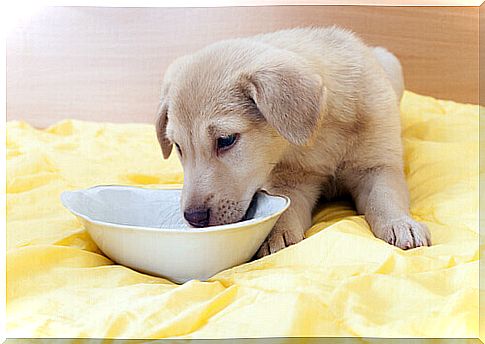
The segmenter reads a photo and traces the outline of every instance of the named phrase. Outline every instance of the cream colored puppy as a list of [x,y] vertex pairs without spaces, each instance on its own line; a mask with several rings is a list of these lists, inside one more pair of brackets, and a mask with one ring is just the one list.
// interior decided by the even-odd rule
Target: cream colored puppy
[[431,244],[429,232],[425,225],[415,221],[410,217],[408,192],[403,173],[399,104],[403,89],[401,66],[396,57],[384,49],[369,47],[349,31],[333,27],[287,30],[245,38],[228,40],[213,44],[193,54],[178,59],[166,70],[157,125],[157,133],[164,157],[168,158],[174,144],[184,169],[184,186],[181,203],[185,218],[192,226],[201,227],[231,223],[243,219],[256,191],[263,189],[290,197],[292,205],[281,217],[256,255],[264,256],[301,241],[312,220],[312,210],[320,197],[327,199],[349,192],[355,201],[358,212],[364,215],[376,237],[404,249]]

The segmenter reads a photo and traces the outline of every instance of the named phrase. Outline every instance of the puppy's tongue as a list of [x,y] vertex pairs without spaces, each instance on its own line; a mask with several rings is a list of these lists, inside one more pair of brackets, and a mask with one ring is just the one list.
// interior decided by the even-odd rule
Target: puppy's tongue
[[257,201],[258,197],[256,192],[253,196],[251,201],[247,209],[245,214],[241,220],[242,221],[249,220],[253,218],[255,214],[257,205]]

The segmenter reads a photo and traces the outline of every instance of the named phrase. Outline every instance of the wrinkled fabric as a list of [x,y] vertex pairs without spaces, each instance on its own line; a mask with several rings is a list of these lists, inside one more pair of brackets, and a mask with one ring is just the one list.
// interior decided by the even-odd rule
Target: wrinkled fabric
[[352,204],[343,201],[320,205],[304,241],[270,256],[219,273],[206,282],[193,280],[180,286],[162,278],[149,276],[116,264],[102,254],[83,227],[61,204],[59,198],[61,191],[111,184],[135,185],[147,187],[179,187],[183,181],[182,169],[175,155],[163,161],[152,124],[112,124],[65,120],[43,130],[36,129],[24,122],[7,122],[7,337],[163,338],[168,337],[197,338],[318,336],[413,337],[478,337],[478,267],[479,247],[478,224],[478,191],[479,107],[434,99],[406,92],[402,102],[402,133],[405,152],[405,171],[411,197],[411,212],[416,219],[427,224],[432,234],[433,246],[404,251],[375,238],[362,216],[357,216]]

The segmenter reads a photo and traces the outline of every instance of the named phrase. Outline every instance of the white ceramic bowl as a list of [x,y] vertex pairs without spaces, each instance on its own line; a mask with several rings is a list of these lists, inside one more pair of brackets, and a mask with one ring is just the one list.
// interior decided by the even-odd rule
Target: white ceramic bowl
[[218,272],[248,261],[255,253],[269,233],[280,215],[288,208],[290,201],[287,197],[270,195],[262,192],[257,193],[253,219],[227,225],[199,228],[192,228],[185,224],[181,214],[179,202],[181,190],[148,189],[125,186],[98,186],[84,190],[63,192],[61,198],[63,205],[79,218],[97,245],[109,258],[118,263],[146,273],[164,277],[178,283],[182,283],[192,279],[206,280]]

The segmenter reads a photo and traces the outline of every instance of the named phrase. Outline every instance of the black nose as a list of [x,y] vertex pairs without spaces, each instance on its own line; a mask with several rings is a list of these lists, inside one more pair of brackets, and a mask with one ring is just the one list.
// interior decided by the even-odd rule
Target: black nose
[[190,208],[185,211],[184,212],[184,217],[189,223],[191,225],[195,227],[205,227],[209,224],[210,214],[210,208],[205,209],[195,208]]

